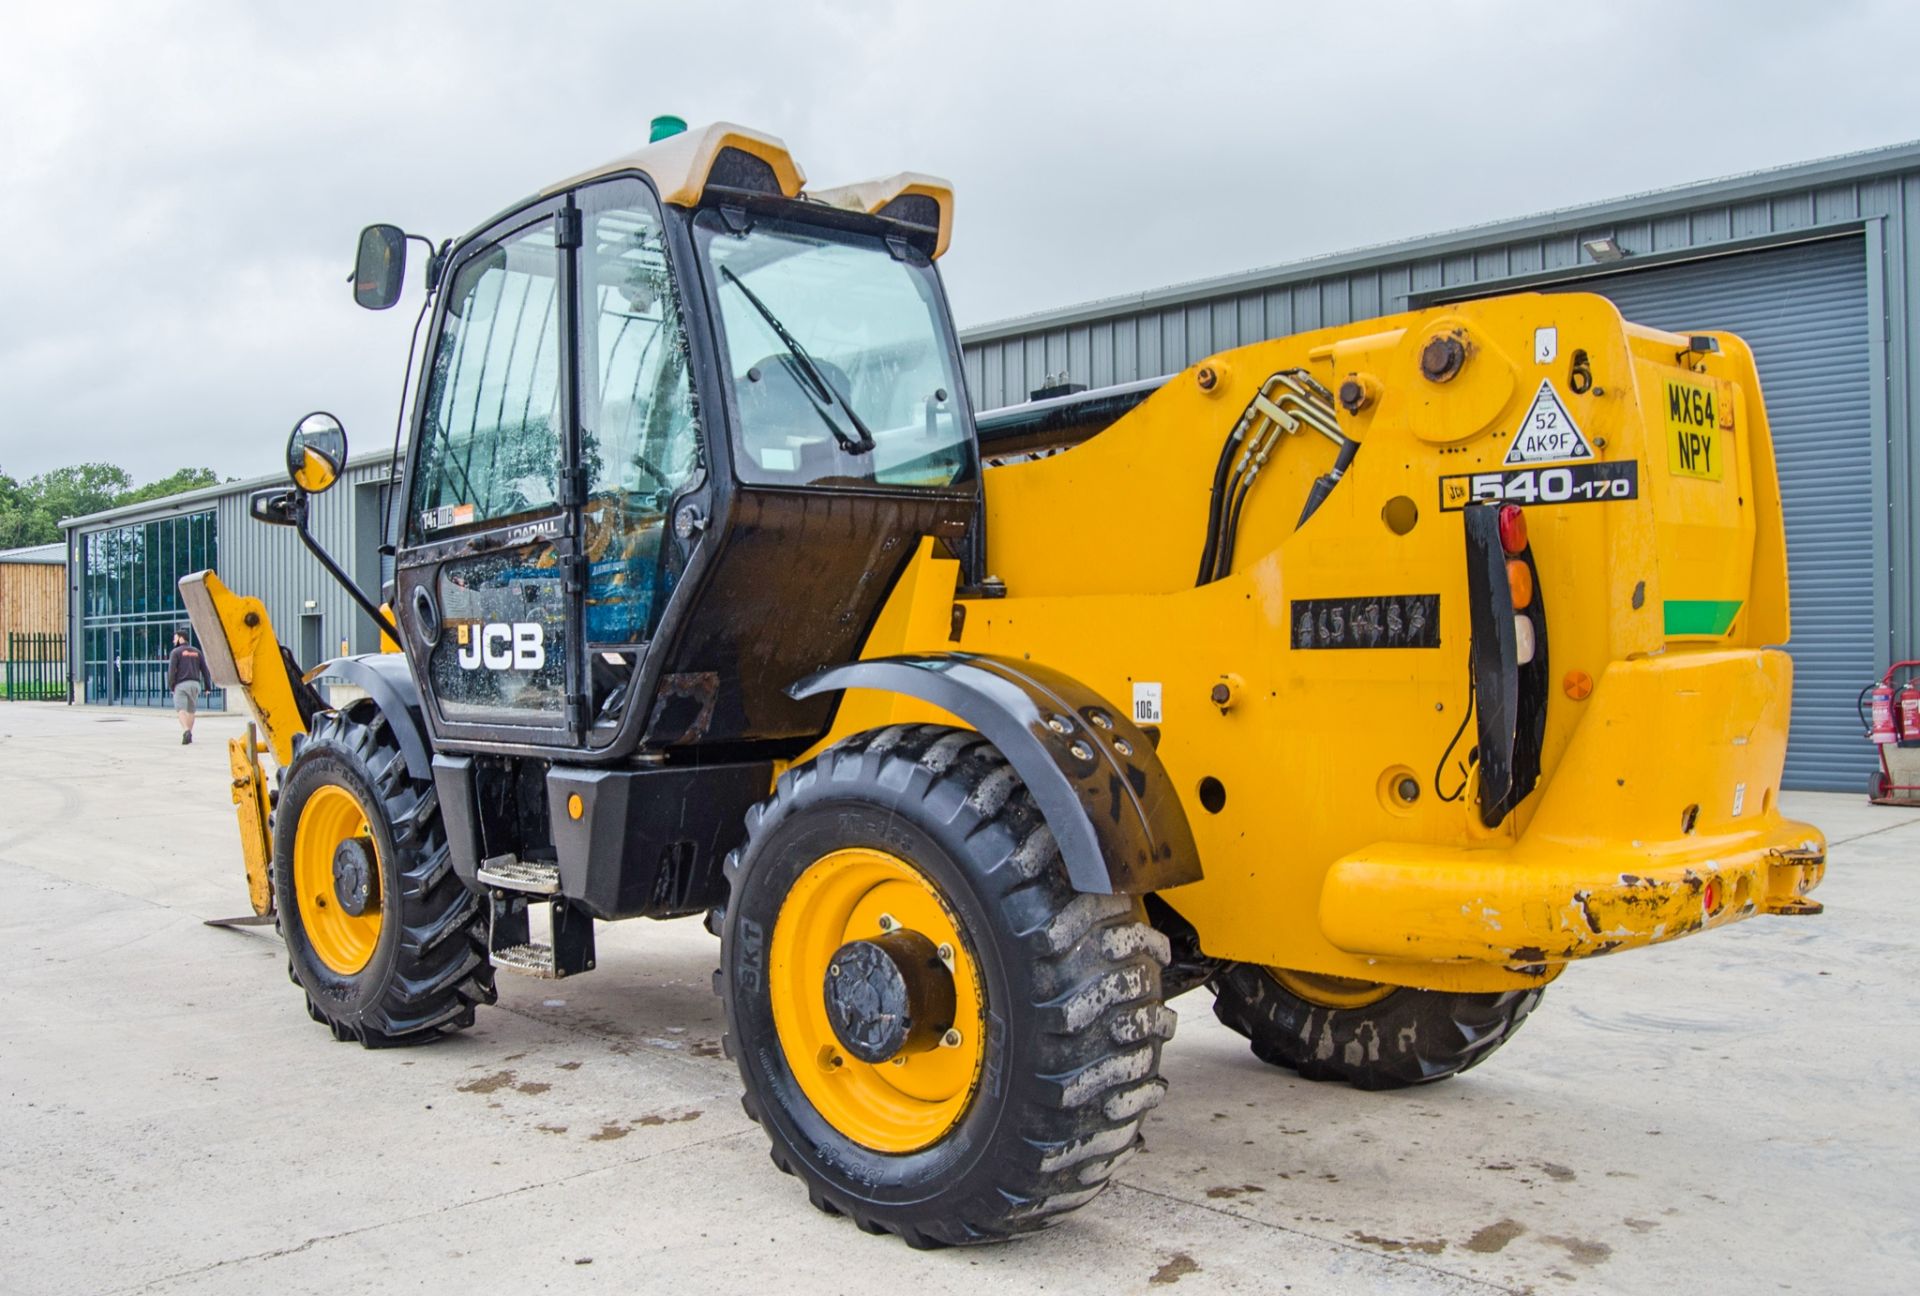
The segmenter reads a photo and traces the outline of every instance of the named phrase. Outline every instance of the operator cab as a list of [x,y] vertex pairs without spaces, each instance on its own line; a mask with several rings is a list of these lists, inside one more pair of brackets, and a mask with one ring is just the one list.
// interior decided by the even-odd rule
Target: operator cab
[[[899,575],[927,536],[960,550],[980,517],[979,461],[954,330],[934,260],[947,242],[952,196],[942,183],[913,175],[806,196],[800,171],[776,139],[722,124],[667,139],[541,194],[435,254],[429,273],[432,323],[414,404],[392,604],[436,749],[602,759],[703,749],[714,755],[795,754],[827,730],[834,697],[789,698],[786,687],[820,668],[853,661]],[[397,299],[407,235],[378,225],[363,235],[355,298],[378,309]]]

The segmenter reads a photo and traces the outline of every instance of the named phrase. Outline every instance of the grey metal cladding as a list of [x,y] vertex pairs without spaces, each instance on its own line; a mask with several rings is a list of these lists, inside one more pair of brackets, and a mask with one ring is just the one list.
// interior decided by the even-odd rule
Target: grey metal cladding
[[[1796,690],[1787,786],[1856,790],[1874,762],[1855,721],[1854,696],[1892,658],[1920,656],[1920,335],[1920,143],[1910,143],[1095,302],[965,330],[962,341],[971,397],[977,410],[1021,403],[1044,376],[1067,368],[1071,380],[1096,386],[1175,371],[1228,347],[1488,292],[1590,288],[1613,297],[1629,317],[1666,327],[1728,327],[1754,343],[1777,442],[1789,538]],[[1632,255],[1616,267],[1597,266],[1582,250],[1584,240],[1611,236]]]
[[1864,240],[1854,236],[1598,278],[1577,286],[1610,297],[1629,319],[1682,332],[1707,326],[1733,331],[1752,345],[1762,381],[1783,496],[1791,593],[1791,650],[1795,666],[1791,735],[1784,783],[1790,787],[1858,791],[1878,762],[1862,738],[1855,708],[1856,693],[1881,669],[1870,610],[1875,604],[1872,411]]

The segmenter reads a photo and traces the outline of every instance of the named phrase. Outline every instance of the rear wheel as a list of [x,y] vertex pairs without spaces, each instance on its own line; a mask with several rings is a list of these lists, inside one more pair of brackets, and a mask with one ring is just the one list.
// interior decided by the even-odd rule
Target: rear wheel
[[1247,1038],[1256,1057],[1314,1080],[1341,1081],[1368,1090],[1400,1088],[1446,1078],[1478,1065],[1513,1034],[1544,993],[1538,988],[1487,994],[1432,991],[1234,962],[1214,976],[1215,1014],[1222,1023]]
[[309,1015],[330,1027],[335,1037],[372,1047],[426,1039],[473,1024],[475,1005],[494,1002],[493,971],[487,955],[486,913],[481,901],[454,876],[432,784],[411,779],[387,721],[372,704],[362,702],[348,712],[320,712],[286,772],[274,815],[274,883],[291,976],[305,990]]
[[1076,894],[1034,802],[1000,753],[973,732],[924,724],[860,734],[783,776],[772,798],[748,817],[749,842],[729,860],[730,899],[719,921],[729,1049],[742,1071],[745,1109],[769,1134],[775,1164],[803,1179],[815,1206],[921,1247],[991,1241],[1034,1229],[1096,1195],[1137,1144],[1143,1115],[1160,1100],[1159,1057],[1175,1018],[1159,1001],[1167,944],[1132,898]]

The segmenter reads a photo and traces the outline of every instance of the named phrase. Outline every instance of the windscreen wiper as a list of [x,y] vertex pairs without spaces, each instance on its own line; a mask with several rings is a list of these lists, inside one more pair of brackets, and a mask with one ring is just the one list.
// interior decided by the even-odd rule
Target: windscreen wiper
[[[844,396],[832,385],[818,365],[766,304],[728,267],[722,266],[718,273],[736,287],[762,317],[789,353],[792,361],[788,366],[819,415],[840,445],[850,453],[860,454],[872,451],[876,445],[871,431]],[[852,438],[828,412],[837,405],[858,435]]]

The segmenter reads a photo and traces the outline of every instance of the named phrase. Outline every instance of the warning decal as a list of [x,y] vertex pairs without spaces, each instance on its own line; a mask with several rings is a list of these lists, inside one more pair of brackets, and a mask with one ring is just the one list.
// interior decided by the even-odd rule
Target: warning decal
[[1593,452],[1549,380],[1544,378],[1524,417],[1504,460],[1507,465],[1593,459]]
[[1133,686],[1133,719],[1136,724],[1163,724],[1163,685],[1159,682],[1135,682]]

